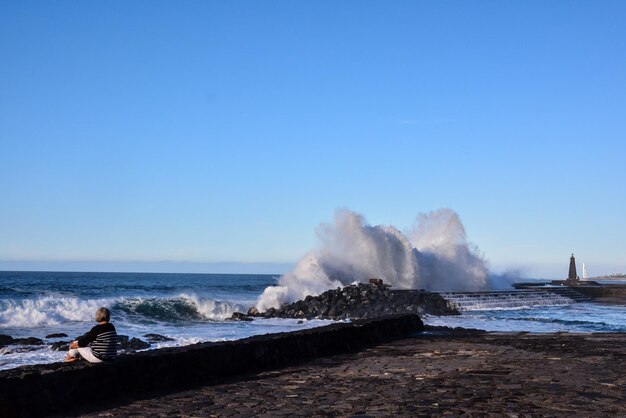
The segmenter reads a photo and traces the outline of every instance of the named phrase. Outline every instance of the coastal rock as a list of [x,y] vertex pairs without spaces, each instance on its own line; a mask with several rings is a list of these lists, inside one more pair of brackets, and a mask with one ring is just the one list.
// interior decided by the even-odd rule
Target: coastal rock
[[43,340],[35,337],[26,337],[28,338],[24,338],[14,339],[12,343],[12,344],[19,345],[44,345],[44,344]]
[[48,335],[44,338],[48,339],[57,338],[63,338],[68,337],[68,335],[64,333],[55,333],[53,334]]
[[130,348],[134,350],[141,350],[149,348],[151,344],[140,339],[135,337],[134,337],[130,339],[129,344]]
[[50,347],[53,351],[68,351],[71,341],[56,341],[58,342],[53,342]]
[[154,343],[161,342],[174,341],[174,339],[169,337],[158,334],[151,333],[149,334],[142,335],[149,341],[147,342]]
[[254,319],[252,318],[246,314],[239,312],[234,312],[232,316],[226,320],[246,321],[251,321]]
[[442,315],[455,315],[460,313],[438,294],[421,290],[393,290],[379,282],[365,284],[353,284],[340,288],[329,290],[317,296],[308,296],[303,300],[281,305],[279,309],[271,308],[261,314],[250,310],[248,316],[269,318],[273,317],[303,319],[332,319],[336,320],[351,319],[366,319],[389,315],[406,313]]
[[124,335],[118,335],[118,340],[119,344],[118,347],[121,352],[133,352],[137,350],[141,350],[149,348],[151,344],[140,339],[135,337],[129,339],[129,337]]
[[3,347],[1,346],[12,344],[14,340],[11,336],[3,334],[0,334],[0,347]]

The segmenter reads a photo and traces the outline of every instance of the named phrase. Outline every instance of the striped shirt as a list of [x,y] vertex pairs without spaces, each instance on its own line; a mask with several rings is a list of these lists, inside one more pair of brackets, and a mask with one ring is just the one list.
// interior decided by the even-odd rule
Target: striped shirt
[[90,347],[94,356],[104,361],[114,359],[117,354],[118,339],[115,327],[110,323],[105,323],[103,324],[98,324],[85,334],[77,339],[79,347]]

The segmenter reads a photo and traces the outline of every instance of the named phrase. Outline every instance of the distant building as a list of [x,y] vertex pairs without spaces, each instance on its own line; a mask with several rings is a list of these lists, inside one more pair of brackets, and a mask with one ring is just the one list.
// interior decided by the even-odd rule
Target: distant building
[[575,259],[574,255],[572,254],[570,258],[569,271],[567,281],[572,282],[578,282],[579,278],[577,274]]

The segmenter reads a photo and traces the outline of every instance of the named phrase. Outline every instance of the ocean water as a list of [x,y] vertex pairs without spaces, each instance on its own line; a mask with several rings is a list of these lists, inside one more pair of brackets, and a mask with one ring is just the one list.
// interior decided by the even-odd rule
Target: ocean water
[[[69,338],[51,339],[45,341],[68,340],[82,334],[95,325],[94,316],[97,307],[106,306],[112,311],[112,321],[120,334],[141,338],[148,333],[155,333],[170,337],[173,341],[153,344],[152,348],[186,345],[206,341],[234,340],[254,335],[289,331],[326,325],[332,321],[316,320],[302,321],[291,319],[260,319],[249,322],[226,321],[235,311],[244,312],[254,305],[265,288],[276,284],[277,276],[267,275],[180,274],[18,272],[0,272],[0,333],[16,338],[31,337],[43,338],[52,333],[66,333]],[[626,306],[575,303],[564,306],[488,310],[463,312],[461,316],[447,317],[430,316],[423,318],[427,324],[463,327],[499,331],[560,332],[626,332]],[[29,347],[11,345],[0,349],[0,370],[24,365],[61,361],[65,353],[51,350],[49,346]]]
[[[0,333],[16,338],[33,337],[41,338],[54,333],[66,333],[68,338],[45,340],[51,342],[71,339],[83,334],[95,325],[95,312],[100,305],[109,308],[112,314],[111,322],[116,326],[118,334],[141,338],[148,333],[160,334],[174,339],[174,341],[153,344],[151,348],[186,345],[206,341],[236,340],[254,335],[290,331],[328,324],[330,321],[317,320],[303,321],[288,319],[262,319],[249,322],[239,321],[226,321],[235,311],[247,312],[265,288],[276,284],[277,277],[270,275],[173,274],[17,272],[0,272]],[[49,346],[27,347],[12,345],[0,349],[0,370],[24,365],[61,361],[66,353],[51,350]]]
[[433,325],[481,329],[488,331],[515,332],[581,332],[585,333],[594,332],[626,332],[626,305],[608,305],[583,302],[585,303],[573,303],[561,306],[541,306],[506,309],[480,310],[462,312],[461,316],[435,317],[427,317],[424,322]]

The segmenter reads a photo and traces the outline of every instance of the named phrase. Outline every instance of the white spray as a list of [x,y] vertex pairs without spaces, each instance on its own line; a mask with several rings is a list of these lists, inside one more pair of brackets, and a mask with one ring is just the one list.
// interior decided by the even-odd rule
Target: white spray
[[321,224],[317,231],[321,244],[320,248],[312,251],[300,260],[293,271],[280,277],[279,285],[266,288],[257,303],[257,308],[261,311],[328,290],[354,282],[363,282],[370,278],[377,277],[399,289],[458,290],[480,290],[487,286],[487,269],[484,261],[477,253],[477,249],[467,242],[463,226],[458,215],[450,209],[441,209],[436,211],[419,215],[415,226],[409,234],[410,239],[393,226],[369,226],[361,215],[345,210],[336,211],[333,224]]

